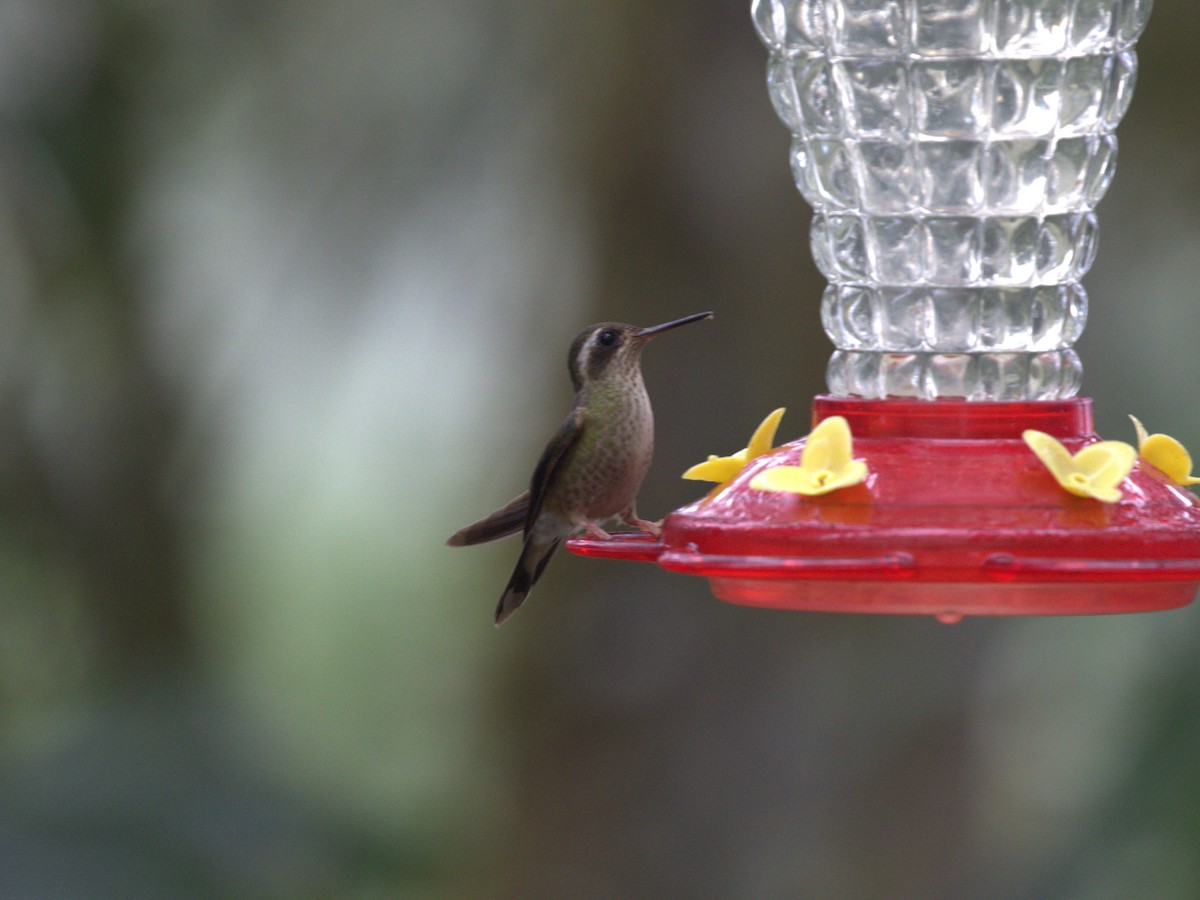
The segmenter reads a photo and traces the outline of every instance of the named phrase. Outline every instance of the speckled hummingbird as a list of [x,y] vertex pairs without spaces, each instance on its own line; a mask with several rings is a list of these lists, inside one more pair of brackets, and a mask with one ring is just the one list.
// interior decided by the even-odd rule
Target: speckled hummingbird
[[661,525],[638,518],[635,498],[649,468],[653,452],[653,414],[640,369],[641,351],[650,338],[665,331],[713,316],[707,311],[648,328],[609,322],[592,325],[575,337],[568,354],[568,366],[575,393],[572,409],[543,452],[532,477],[530,489],[482,519],[457,531],[447,542],[450,546],[466,546],[493,540],[523,530],[524,543],[520,557],[497,606],[495,622],[498,627],[522,604],[563,539],[581,532],[594,539],[611,538],[598,523],[614,518],[657,537]]

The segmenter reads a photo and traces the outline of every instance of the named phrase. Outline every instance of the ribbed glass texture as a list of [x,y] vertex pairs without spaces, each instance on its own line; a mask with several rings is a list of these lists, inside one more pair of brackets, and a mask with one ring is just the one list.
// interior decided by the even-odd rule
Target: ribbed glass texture
[[1068,398],[1078,391],[1082,368],[1072,348],[1086,322],[1087,296],[1080,282],[1094,259],[1098,234],[1093,210],[1113,178],[1117,147],[1114,129],[1128,108],[1136,73],[1134,45],[1150,13],[1151,0],[753,0],[753,20],[770,53],[767,84],[777,113],[792,133],[791,164],[798,187],[815,212],[811,233],[812,256],[830,283],[822,300],[822,323],[837,348],[828,368],[829,388],[839,396],[1027,400]]

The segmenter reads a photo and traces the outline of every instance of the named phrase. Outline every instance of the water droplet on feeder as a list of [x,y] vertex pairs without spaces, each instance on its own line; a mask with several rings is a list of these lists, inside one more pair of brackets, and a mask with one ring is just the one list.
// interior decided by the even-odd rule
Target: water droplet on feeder
[[935,618],[942,624],[951,625],[961,622],[964,614],[956,612],[940,612],[935,614]]

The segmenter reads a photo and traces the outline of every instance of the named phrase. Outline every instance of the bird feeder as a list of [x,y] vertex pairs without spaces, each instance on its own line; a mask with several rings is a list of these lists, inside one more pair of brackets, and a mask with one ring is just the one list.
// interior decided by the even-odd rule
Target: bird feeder
[[1094,434],[1091,399],[1077,397],[1082,368],[1073,347],[1085,324],[1088,303],[1081,281],[1095,257],[1097,226],[1093,209],[1114,177],[1117,126],[1128,107],[1136,74],[1135,42],[1147,21],[1151,0],[1034,3],[998,0],[754,0],[753,21],[769,51],[768,88],[776,110],[792,134],[791,162],[797,185],[814,210],[811,253],[829,283],[822,300],[822,324],[836,348],[827,370],[829,394],[815,398],[809,437],[774,449],[770,444],[779,416],[769,417],[745,451],[695,467],[717,487],[665,518],[661,538],[621,534],[608,541],[572,539],[568,549],[585,556],[655,562],[666,570],[708,577],[716,597],[733,603],[800,610],[931,614],[950,622],[967,615],[1126,613],[1186,606],[1200,585],[1200,505],[1190,491],[1190,459],[1177,441],[1139,429],[1138,448]]

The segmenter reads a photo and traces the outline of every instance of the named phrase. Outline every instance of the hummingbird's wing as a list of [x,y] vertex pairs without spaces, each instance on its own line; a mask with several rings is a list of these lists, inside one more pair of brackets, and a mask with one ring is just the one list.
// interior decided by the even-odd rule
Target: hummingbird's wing
[[554,531],[554,526],[547,527],[543,525],[532,532],[526,540],[520,557],[498,604],[495,613],[495,625],[499,627],[521,606],[528,594],[543,572],[548,562],[563,540],[562,535]]
[[532,477],[524,526],[524,543],[521,555],[496,609],[495,623],[498,627],[521,605],[570,529],[570,525],[561,521],[555,516],[541,516],[545,499],[583,433],[583,417],[580,410],[573,409],[545,448]]
[[446,542],[448,546],[468,546],[501,538],[522,530],[526,521],[530,498],[530,491],[525,491],[507,504],[484,517],[456,531]]
[[532,477],[529,495],[529,505],[524,525],[524,535],[528,537],[539,515],[547,493],[561,471],[562,465],[581,438],[585,427],[582,409],[576,408],[570,412],[544,450]]

